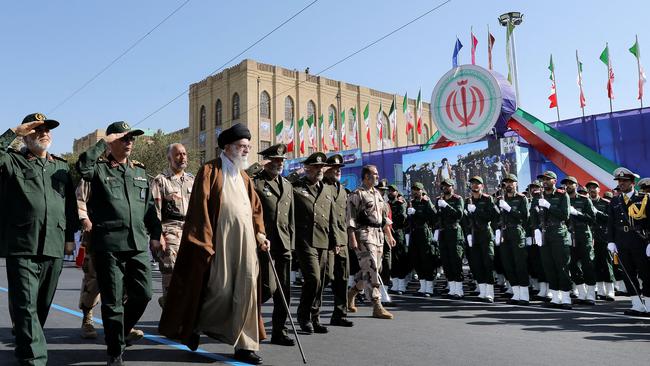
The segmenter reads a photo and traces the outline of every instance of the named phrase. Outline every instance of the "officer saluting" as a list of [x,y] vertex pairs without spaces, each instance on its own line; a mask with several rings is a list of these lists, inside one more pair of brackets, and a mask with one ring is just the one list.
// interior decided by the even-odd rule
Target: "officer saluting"
[[634,190],[634,180],[639,176],[625,168],[621,167],[614,170],[614,179],[618,181],[622,193],[611,200],[608,212],[608,228],[607,232],[608,248],[612,253],[618,253],[621,264],[627,273],[624,279],[627,290],[631,296],[632,308],[624,312],[629,315],[646,315],[649,311],[647,304],[643,303],[640,297],[638,277],[643,283],[642,293],[646,298],[650,297],[650,269],[649,259],[650,255],[650,244],[648,244],[650,232],[650,221],[647,215],[648,194],[638,192]]
[[[160,250],[161,223],[157,215],[144,166],[140,163],[129,158],[133,148],[135,137],[143,134],[143,130],[132,130],[126,122],[121,121],[110,124],[106,131],[107,136],[99,141],[80,156],[77,167],[84,180],[90,182],[92,194],[87,204],[90,219],[93,223],[92,237],[91,239],[94,251],[94,261],[102,301],[101,310],[109,360],[108,365],[123,365],[122,356],[125,346],[125,334],[138,322],[152,296],[151,283],[151,271],[147,247],[148,237],[153,252]],[[102,157],[108,148],[110,153]],[[125,293],[128,301],[123,301]]]
[[[0,179],[3,185],[3,210],[9,213],[2,220],[4,238],[0,245],[0,257],[6,257],[6,265],[10,310],[15,326],[15,355],[20,364],[43,365],[47,364],[47,349],[43,329],[62,268],[64,245],[66,254],[70,254],[74,243],[74,234],[78,221],[74,189],[67,162],[47,152],[52,140],[50,131],[60,125],[58,121],[47,119],[43,114],[35,113],[26,116],[20,126],[9,130],[0,136]],[[22,137],[26,146],[19,151],[7,148],[17,136]]]

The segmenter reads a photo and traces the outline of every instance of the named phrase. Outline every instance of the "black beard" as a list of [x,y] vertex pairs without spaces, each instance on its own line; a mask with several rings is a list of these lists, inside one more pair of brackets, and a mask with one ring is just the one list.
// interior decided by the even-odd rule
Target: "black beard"
[[506,192],[511,193],[514,191],[513,187],[506,187],[505,190],[506,188]]

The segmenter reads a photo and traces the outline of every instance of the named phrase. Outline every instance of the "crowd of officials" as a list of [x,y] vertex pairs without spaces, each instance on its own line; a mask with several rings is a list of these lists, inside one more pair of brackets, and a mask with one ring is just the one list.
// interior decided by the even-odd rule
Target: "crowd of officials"
[[[595,305],[597,300],[614,301],[616,293],[630,296],[632,305],[627,315],[650,316],[644,299],[650,296],[650,221],[646,213],[650,179],[641,179],[636,191],[637,175],[622,166],[612,173],[618,189],[601,194],[601,181],[579,182],[569,175],[558,184],[556,173],[547,170],[521,192],[516,175],[502,169],[497,193],[486,192],[481,175],[468,178],[470,193],[466,198],[455,193],[456,182],[442,173],[433,183],[411,180],[411,197],[404,197],[396,186],[380,179],[376,166],[363,166],[360,186],[351,192],[340,183],[343,156],[315,152],[303,161],[304,173],[282,177],[287,146],[279,143],[260,152],[261,163],[248,164],[251,134],[244,125],[237,124],[219,134],[220,157],[203,165],[196,176],[186,172],[188,154],[182,144],[171,144],[166,152],[169,168],[151,180],[142,164],[130,158],[136,138],[144,133],[122,121],[108,125],[105,137],[81,155],[75,165],[83,180],[75,188],[67,161],[47,151],[58,123],[37,112],[26,116],[20,125],[0,135],[0,192],[5,209],[1,212],[0,253],[6,260],[10,311],[16,342],[15,356],[21,365],[46,365],[47,349],[43,329],[62,269],[62,257],[74,250],[74,235],[79,229],[86,254],[79,306],[83,313],[81,332],[83,338],[97,338],[92,316],[94,307],[100,302],[109,365],[123,365],[124,348],[145,335],[135,327],[152,297],[151,254],[159,264],[163,293],[158,302],[163,309],[158,332],[197,350],[201,333],[235,347],[234,359],[260,365],[259,342],[267,337],[260,310],[261,304],[273,298],[271,343],[290,347],[296,344],[287,327],[291,284],[299,270],[302,280],[296,323],[305,334],[329,332],[320,312],[324,287],[330,285],[335,305],[328,325],[353,327],[347,315],[358,311],[357,301],[371,301],[373,318],[392,319],[389,294],[462,298],[471,290],[485,303],[495,302],[495,286],[501,286],[511,304],[528,305],[534,296],[545,306],[570,309],[572,304]],[[22,137],[24,146],[17,150],[9,147],[16,137]],[[415,290],[406,286],[418,280]],[[463,271],[466,258],[470,271]]]

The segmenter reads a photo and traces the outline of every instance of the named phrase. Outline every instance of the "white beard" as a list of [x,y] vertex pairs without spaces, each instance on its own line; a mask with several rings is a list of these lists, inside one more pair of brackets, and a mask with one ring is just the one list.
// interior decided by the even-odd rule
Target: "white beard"
[[237,157],[237,158],[232,160],[233,164],[237,169],[244,170],[248,168],[249,167],[249,163],[248,162],[247,157]]
[[52,143],[46,143],[42,144],[35,140],[28,139],[24,139],[25,146],[30,150],[39,153],[44,152],[48,150],[51,144]]

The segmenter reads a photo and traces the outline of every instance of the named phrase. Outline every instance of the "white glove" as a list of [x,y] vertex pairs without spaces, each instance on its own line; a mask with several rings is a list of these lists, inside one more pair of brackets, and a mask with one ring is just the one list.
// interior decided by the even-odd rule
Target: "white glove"
[[646,248],[646,256],[649,257],[650,257],[650,244],[648,244]]
[[616,244],[613,242],[609,242],[607,246],[607,249],[612,253],[616,253],[618,252]]
[[570,206],[570,215],[574,215],[576,216],[580,214],[579,211],[572,206]]
[[476,209],[476,205],[472,204],[468,204],[467,209],[469,213],[474,213]]
[[473,238],[471,234],[469,234],[468,236],[467,234],[467,238],[468,246],[471,248],[473,245]]
[[495,244],[496,246],[500,246],[501,242],[501,230],[499,229],[498,228],[495,232]]
[[540,229],[535,229],[534,232],[534,236],[536,244],[536,245],[541,247],[543,244],[543,237],[542,233]]
[[435,230],[433,236],[433,241],[436,242],[438,241],[439,235],[439,230]]
[[439,207],[444,208],[448,206],[448,204],[445,200],[441,199],[439,199],[437,203]]
[[532,244],[532,237],[527,237],[526,236],[525,241],[526,246],[531,246]]
[[550,202],[549,202],[545,199],[544,198],[540,198],[538,201],[538,205],[545,208],[550,208]]
[[508,212],[512,211],[511,210],[511,207],[506,201],[502,199],[503,200],[499,200],[499,207],[504,210]]
[[416,212],[415,208],[411,207],[410,207],[408,208],[407,209],[407,215],[412,215]]

